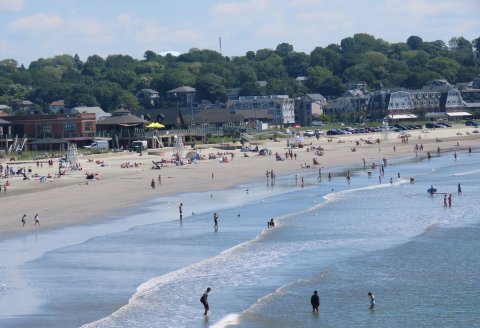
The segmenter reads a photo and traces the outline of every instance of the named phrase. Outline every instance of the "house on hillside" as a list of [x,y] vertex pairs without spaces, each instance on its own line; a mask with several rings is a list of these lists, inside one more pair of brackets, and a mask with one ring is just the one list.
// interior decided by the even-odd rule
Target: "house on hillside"
[[367,107],[370,98],[370,94],[360,89],[350,89],[346,91],[341,96],[330,101],[324,106],[324,113],[330,115],[337,116],[346,115],[350,115],[352,120],[357,121],[361,121],[364,117],[366,115]]
[[167,99],[174,101],[176,101],[179,107],[189,107],[194,105],[196,100],[196,89],[189,86],[183,86],[167,91]]
[[323,114],[323,108],[327,103],[327,99],[320,94],[307,94],[298,98],[295,103],[295,122],[303,126],[309,126],[314,119],[314,117],[317,117]]
[[27,100],[14,100],[12,106],[13,112],[21,111],[28,115],[31,114],[35,114],[35,107],[33,103],[31,101]]
[[64,100],[57,100],[50,103],[49,108],[52,113],[56,113],[63,112],[65,109],[65,104]]
[[140,89],[136,94],[136,98],[138,99],[139,103],[147,107],[153,107],[157,104],[160,97],[159,92],[155,90],[151,89]]

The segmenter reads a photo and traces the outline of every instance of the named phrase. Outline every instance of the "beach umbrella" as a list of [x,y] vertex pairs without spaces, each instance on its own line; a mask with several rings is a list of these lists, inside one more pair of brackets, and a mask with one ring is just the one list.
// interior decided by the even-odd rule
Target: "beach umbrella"
[[145,127],[148,128],[152,128],[156,129],[165,128],[165,125],[162,124],[157,122],[153,122],[149,124]]

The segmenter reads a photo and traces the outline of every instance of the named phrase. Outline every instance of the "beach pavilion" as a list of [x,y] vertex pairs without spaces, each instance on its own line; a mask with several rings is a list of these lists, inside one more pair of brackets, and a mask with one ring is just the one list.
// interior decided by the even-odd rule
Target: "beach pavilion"
[[144,126],[147,121],[134,115],[127,109],[122,108],[113,112],[112,116],[103,118],[96,123],[98,135],[108,138],[115,138],[114,142],[115,148],[120,148],[120,146],[129,147],[134,140],[144,139],[145,133]]

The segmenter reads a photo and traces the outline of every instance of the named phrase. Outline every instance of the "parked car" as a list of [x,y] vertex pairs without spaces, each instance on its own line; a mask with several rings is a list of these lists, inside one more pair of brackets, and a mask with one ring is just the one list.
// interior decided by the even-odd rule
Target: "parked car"
[[343,132],[339,132],[341,131],[334,129],[330,129],[332,130],[328,130],[326,133],[326,135],[338,135],[343,134]]
[[445,127],[451,127],[451,125],[445,122],[438,122],[437,124],[441,125]]
[[477,122],[472,120],[467,120],[469,121],[466,121],[465,125],[468,126],[472,126],[476,128],[478,127],[478,123]]
[[303,130],[303,135],[307,137],[311,137],[315,136],[315,132],[312,130],[305,130],[304,132]]
[[97,140],[88,145],[84,146],[84,148],[90,149],[94,149],[98,150],[103,149],[109,149],[109,144],[107,140]]

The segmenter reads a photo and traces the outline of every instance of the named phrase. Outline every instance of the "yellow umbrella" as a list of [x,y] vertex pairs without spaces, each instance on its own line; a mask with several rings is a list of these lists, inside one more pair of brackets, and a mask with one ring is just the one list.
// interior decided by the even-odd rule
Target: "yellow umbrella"
[[153,122],[149,124],[145,127],[148,128],[152,128],[157,129],[164,128],[166,127],[162,124],[157,122]]

